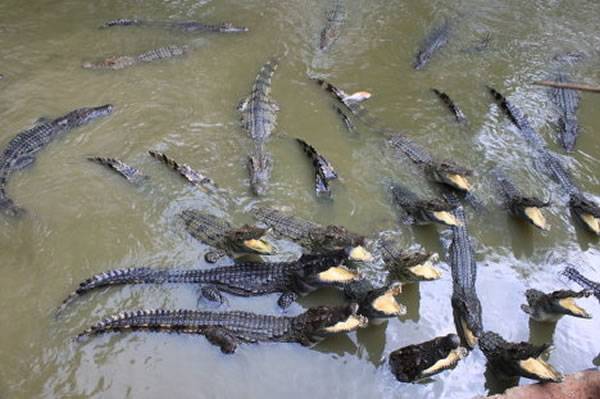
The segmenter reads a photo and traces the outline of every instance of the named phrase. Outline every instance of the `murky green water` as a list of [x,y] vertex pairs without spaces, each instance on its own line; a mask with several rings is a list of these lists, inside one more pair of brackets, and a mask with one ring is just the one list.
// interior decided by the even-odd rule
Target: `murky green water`
[[[426,384],[398,384],[390,374],[385,358],[394,349],[453,331],[449,267],[441,281],[406,288],[402,300],[410,309],[404,318],[326,341],[314,349],[272,344],[243,346],[234,356],[224,356],[202,337],[149,334],[108,335],[80,344],[71,339],[85,327],[114,312],[141,307],[196,308],[197,290],[189,286],[129,287],[100,291],[81,300],[57,321],[51,314],[79,281],[110,268],[135,266],[190,267],[200,262],[205,248],[188,236],[175,215],[189,206],[230,214],[237,224],[250,220],[242,214],[256,203],[285,207],[302,217],[325,223],[339,223],[375,238],[382,231],[397,231],[405,244],[443,253],[449,235],[441,228],[399,226],[382,183],[392,176],[424,194],[433,192],[410,162],[394,158],[375,133],[348,134],[331,109],[331,101],[306,75],[324,76],[348,91],[363,89],[375,93],[367,107],[389,126],[399,128],[440,157],[456,159],[477,170],[476,189],[489,211],[478,214],[467,208],[479,266],[478,286],[485,326],[512,340],[555,341],[549,361],[566,373],[590,367],[600,348],[597,320],[564,319],[553,329],[531,322],[519,308],[528,287],[550,290],[566,286],[557,276],[566,262],[574,262],[590,277],[600,280],[598,241],[571,223],[558,188],[535,170],[524,141],[492,102],[484,86],[494,85],[525,111],[553,149],[557,149],[552,122],[556,120],[546,90],[526,84],[558,68],[551,58],[556,52],[581,51],[588,58],[567,68],[577,81],[600,82],[598,62],[600,8],[596,1],[565,2],[553,1],[423,1],[347,0],[348,17],[341,37],[326,55],[315,52],[327,4],[315,1],[29,1],[5,0],[0,3],[0,141],[2,145],[41,116],[56,116],[81,106],[114,103],[115,115],[65,135],[39,154],[35,167],[14,175],[8,188],[12,197],[31,212],[19,222],[0,219],[0,398],[25,398],[294,397],[468,398],[500,388],[485,368],[485,357],[477,350],[455,369]],[[271,191],[260,201],[249,195],[245,159],[250,142],[241,130],[235,106],[249,90],[259,66],[274,54],[283,57],[273,82],[273,96],[280,105],[278,130],[268,145],[275,159]],[[527,190],[555,200],[548,217],[553,229],[544,234],[507,217],[499,208],[487,172],[499,163]],[[579,114],[583,131],[574,154],[565,158],[581,187],[597,195],[600,145],[598,135],[600,96],[584,93]],[[160,19],[195,19],[212,23],[228,20],[251,28],[248,34],[227,36],[176,33],[150,29],[96,29],[104,20],[132,16]],[[189,186],[145,154],[148,149],[162,150],[208,174],[237,199],[229,209]],[[193,49],[187,57],[115,72],[81,70],[81,62],[111,55],[134,54],[169,44],[189,44]],[[340,174],[332,202],[314,199],[311,167],[291,137],[303,137],[328,157]],[[410,69],[416,49],[432,23],[448,16],[457,21],[451,42],[422,73]],[[85,160],[90,155],[114,156],[144,170],[153,180],[137,190],[113,174]],[[468,115],[470,126],[461,130],[429,88],[445,89]],[[250,299],[229,297],[230,308],[277,314],[276,296]],[[338,294],[325,291],[301,300],[289,313],[311,305],[341,301]],[[493,36],[492,49],[476,55],[460,52],[487,32]],[[580,301],[593,313],[600,314],[596,299]]]

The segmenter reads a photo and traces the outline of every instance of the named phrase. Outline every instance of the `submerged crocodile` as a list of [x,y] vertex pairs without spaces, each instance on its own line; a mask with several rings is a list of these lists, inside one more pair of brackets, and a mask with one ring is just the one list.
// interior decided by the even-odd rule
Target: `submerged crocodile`
[[571,175],[563,165],[562,161],[554,154],[547,149],[543,139],[531,126],[527,117],[516,107],[505,98],[501,93],[490,87],[488,88],[500,107],[507,115],[512,122],[518,127],[524,138],[533,148],[535,152],[536,161],[535,165],[544,173],[554,180],[569,197],[568,205],[572,212],[583,224],[587,229],[597,235],[600,235],[600,207],[586,196],[576,185]]
[[[570,152],[574,150],[579,132],[579,128],[576,115],[579,104],[580,98],[579,94],[574,90],[562,88],[552,88],[550,91],[552,100],[558,109],[560,115],[558,120],[559,126],[559,141],[565,150]],[[555,81],[567,83],[568,81],[567,77],[561,73],[556,77]]]
[[526,292],[527,305],[522,305],[521,309],[533,319],[540,322],[555,322],[566,315],[582,318],[590,319],[591,315],[575,303],[575,298],[587,297],[591,295],[591,292],[586,290],[578,292],[567,290],[559,290],[547,294],[541,291],[534,289],[528,289]]
[[[352,94],[349,94],[323,79],[317,78],[309,78],[316,82],[321,88],[327,92],[346,110],[356,117],[365,124],[372,127],[375,126],[375,127],[379,126],[379,122],[373,117],[369,113],[360,103],[367,100],[371,97],[371,93],[364,91],[359,91]],[[344,116],[346,115],[340,109],[339,113]]]
[[472,45],[462,49],[461,52],[469,54],[480,53],[489,48],[492,41],[492,37],[491,33],[487,32],[480,39],[475,41]]
[[465,114],[463,112],[446,93],[436,89],[431,89],[444,103],[448,108],[455,118],[456,122],[461,123],[466,123],[467,121]]
[[479,344],[480,348],[486,357],[491,367],[500,373],[499,376],[506,378],[524,377],[544,382],[560,382],[563,376],[549,364],[540,357],[549,347],[549,345],[536,346],[525,342],[515,343],[508,342],[496,333],[487,331],[482,334],[479,340]]
[[116,269],[95,275],[81,283],[75,292],[68,297],[64,304],[93,290],[110,286],[141,284],[159,284],[172,283],[201,285],[203,295],[208,299],[221,297],[220,292],[246,297],[265,295],[273,293],[282,293],[277,303],[284,309],[294,302],[299,295],[306,295],[322,287],[343,288],[347,285],[360,279],[360,274],[347,268],[343,264],[348,257],[346,251],[341,250],[319,255],[304,255],[298,260],[291,262],[268,263],[256,262],[240,262],[233,265],[204,270],[196,269],[158,269],[146,267],[121,269]]
[[299,143],[303,150],[308,156],[311,159],[315,173],[315,190],[317,194],[331,195],[331,191],[329,185],[329,181],[339,178],[330,162],[316,150],[313,146],[298,138],[295,139]]
[[467,349],[460,346],[460,340],[458,336],[454,334],[448,334],[448,335],[418,344],[414,345],[410,345],[392,352],[389,357],[389,362],[392,372],[399,382],[412,382],[433,376],[446,370],[454,368],[460,360],[466,357],[468,353]]
[[105,22],[100,28],[109,28],[119,26],[141,26],[156,27],[172,29],[188,32],[203,32],[226,33],[234,33],[247,32],[248,28],[242,26],[238,27],[228,22],[224,22],[220,24],[206,24],[194,21],[154,21],[138,19],[123,18]]
[[463,208],[453,196],[449,202],[458,204],[453,213],[460,224],[451,227],[453,235],[451,244],[448,250],[448,258],[452,273],[453,291],[451,300],[456,330],[461,339],[462,345],[472,349],[476,346],[478,338],[483,330],[481,304],[477,295],[476,286],[477,267],[474,252],[468,232]]
[[494,174],[503,197],[504,205],[513,216],[522,219],[535,226],[543,230],[549,230],[542,209],[550,205],[549,201],[544,201],[536,197],[525,196],[509,179],[504,173],[499,170],[494,170]]
[[213,189],[217,187],[213,180],[190,167],[189,165],[180,163],[171,158],[164,153],[162,153],[150,150],[149,155],[158,160],[177,173],[192,185],[205,189]]
[[438,223],[451,226],[459,224],[451,212],[454,207],[442,199],[435,198],[431,199],[423,199],[418,196],[407,188],[399,184],[391,184],[391,190],[394,202],[401,211],[402,214],[400,218],[402,223],[422,225],[434,223]]
[[338,115],[347,131],[352,132],[356,131],[355,130],[355,126],[353,122],[352,121],[340,107],[334,104],[333,108],[337,115]]
[[344,7],[343,0],[335,0],[335,3],[332,9],[327,13],[327,20],[324,27],[321,32],[320,37],[319,48],[321,51],[325,51],[336,41],[340,34],[340,32],[346,18],[346,11]]
[[421,252],[408,252],[401,248],[399,242],[390,239],[381,241],[379,247],[383,261],[391,279],[409,283],[421,281],[432,281],[441,278],[441,271],[436,268],[434,264],[439,258],[438,254]]
[[575,282],[586,290],[591,291],[596,298],[600,301],[600,283],[595,282],[583,276],[580,272],[575,269],[571,267],[568,267],[561,273],[569,279]]
[[368,321],[365,317],[357,314],[358,305],[351,304],[343,306],[323,306],[311,308],[296,317],[280,317],[268,315],[261,315],[243,311],[215,312],[188,310],[142,310],[134,312],[127,312],[112,316],[82,332],[78,338],[112,332],[119,332],[129,330],[138,330],[154,332],[171,332],[204,335],[210,343],[219,347],[223,353],[234,353],[239,343],[280,342],[296,342],[306,346],[312,346],[327,337],[339,333],[346,333],[366,326]]
[[451,30],[449,21],[445,20],[443,24],[436,27],[428,34],[417,54],[413,65],[414,69],[419,70],[423,69],[429,62],[434,54],[443,47],[447,45]]
[[86,62],[82,64],[82,68],[87,69],[105,69],[118,70],[140,64],[153,62],[159,60],[183,56],[187,53],[187,46],[168,46],[150,50],[135,56],[112,56],[98,62]]
[[147,178],[139,169],[130,166],[119,160],[114,158],[100,157],[88,157],[87,159],[92,162],[94,162],[104,166],[114,171],[128,181],[135,184],[139,183]]
[[96,107],[77,109],[61,117],[38,124],[31,128],[18,133],[7,145],[0,155],[0,211],[15,216],[23,215],[25,210],[15,205],[14,201],[7,196],[6,189],[9,178],[13,172],[29,167],[34,163],[36,154],[61,134],[86,124],[100,117],[108,115],[112,112],[113,106],[108,104]]
[[379,288],[374,288],[370,281],[366,280],[360,280],[345,285],[344,292],[348,300],[359,305],[358,313],[368,318],[369,322],[373,324],[377,324],[381,323],[387,319],[400,316],[406,314],[406,307],[398,302],[395,297],[401,294],[402,290],[402,284],[398,282],[392,283]]
[[350,260],[359,261],[368,261],[372,260],[372,255],[363,248],[366,242],[366,238],[349,231],[344,226],[332,225],[324,226],[296,217],[288,215],[275,209],[258,207],[253,209],[251,213],[257,220],[270,228],[275,234],[295,242],[303,247],[312,253],[318,253],[335,249],[352,248],[350,254]]
[[180,215],[184,223],[189,234],[196,239],[214,248],[205,254],[205,258],[207,262],[212,263],[216,262],[219,258],[226,256],[234,256],[237,254],[249,253],[267,255],[273,254],[275,248],[268,242],[264,238],[268,230],[252,226],[246,225],[239,228],[233,228],[230,223],[223,219],[207,213],[191,209],[186,209]]
[[271,177],[273,160],[271,154],[266,149],[264,143],[257,143],[252,153],[248,157],[247,166],[250,177],[250,185],[253,193],[259,196],[265,194],[268,188],[269,182]]

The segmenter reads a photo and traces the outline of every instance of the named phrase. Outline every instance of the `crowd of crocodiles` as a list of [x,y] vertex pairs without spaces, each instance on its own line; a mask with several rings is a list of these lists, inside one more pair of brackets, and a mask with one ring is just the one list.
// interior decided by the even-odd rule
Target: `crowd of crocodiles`
[[[406,250],[395,240],[376,236],[366,237],[339,225],[321,225],[273,208],[256,206],[248,213],[257,223],[235,226],[227,219],[199,209],[183,209],[177,217],[189,235],[207,247],[204,258],[208,264],[231,260],[232,264],[209,268],[193,267],[154,268],[143,266],[109,270],[85,279],[63,303],[60,312],[90,292],[108,287],[149,284],[198,285],[201,299],[229,307],[225,294],[244,297],[278,294],[277,303],[283,313],[300,297],[322,288],[336,288],[346,305],[313,307],[296,316],[278,316],[239,311],[145,309],[115,314],[80,333],[78,339],[110,332],[134,330],[205,335],[206,339],[225,353],[234,353],[240,343],[277,342],[296,342],[308,347],[331,335],[349,332],[405,314],[407,308],[397,300],[403,285],[441,279],[442,273],[436,266],[437,254]],[[397,207],[401,223],[419,225],[436,223],[449,228],[452,237],[446,256],[451,270],[452,292],[450,300],[456,332],[397,349],[389,355],[389,368],[400,382],[416,382],[452,368],[478,347],[491,367],[505,378],[525,377],[542,381],[560,381],[563,376],[542,357],[550,346],[510,342],[483,325],[482,310],[476,287],[477,271],[476,256],[468,230],[463,201],[478,206],[473,187],[475,172],[453,160],[440,159],[402,132],[389,127],[371,115],[363,103],[372,96],[364,91],[349,94],[320,77],[310,77],[334,98],[333,108],[349,131],[369,130],[382,136],[387,145],[419,167],[425,177],[439,189],[439,196],[423,197],[401,183],[385,181],[392,202]],[[274,56],[260,68],[248,95],[240,104],[241,127],[251,140],[247,163],[251,191],[258,196],[267,195],[274,161],[266,146],[275,128],[279,107],[271,95],[272,80],[281,60]],[[77,109],[53,120],[42,119],[10,140],[0,156],[0,210],[17,219],[27,212],[9,197],[5,188],[12,173],[32,165],[37,154],[59,135],[112,113],[113,105]],[[600,235],[600,208],[578,187],[564,163],[551,151],[523,113],[494,88],[487,87],[496,102],[531,147],[537,169],[559,184],[571,213],[591,232]],[[561,290],[546,293],[533,288],[526,291],[521,309],[533,321],[555,323],[565,315],[585,319],[593,317],[574,301],[594,294],[600,301],[600,284],[589,279],[571,266],[561,274],[583,287],[583,291]],[[549,229],[543,211],[551,202],[524,194],[499,167],[492,172],[500,203],[510,214],[542,230]],[[249,29],[229,23],[208,24],[192,21],[159,21],[125,18],[105,22],[100,28],[139,27],[201,33],[243,33]],[[574,150],[579,130],[576,114],[580,98],[573,90],[553,89],[550,96],[559,113],[559,143],[569,152]],[[186,55],[191,48],[185,44],[152,49],[137,55],[119,55],[81,65],[86,69],[120,69]],[[211,178],[162,152],[150,150],[149,155],[180,175],[185,181],[207,194],[230,203],[229,192],[216,184]],[[305,139],[295,139],[313,166],[315,193],[333,198],[330,183],[339,177],[330,161]],[[426,36],[412,67],[423,70],[447,44],[455,27],[446,19]],[[317,48],[325,53],[339,37],[347,15],[343,0],[335,0],[325,19]],[[139,169],[111,156],[91,156],[87,159],[110,169],[135,185],[152,184],[152,180]],[[435,88],[431,91],[444,103],[458,124],[468,124],[464,111],[444,92]],[[281,260],[282,252],[272,243],[275,239],[291,241],[303,249],[294,259]],[[384,264],[385,283],[374,283],[361,270],[374,261]],[[480,52],[490,46],[489,34],[464,52]],[[561,72],[556,79],[563,83],[569,79]]]

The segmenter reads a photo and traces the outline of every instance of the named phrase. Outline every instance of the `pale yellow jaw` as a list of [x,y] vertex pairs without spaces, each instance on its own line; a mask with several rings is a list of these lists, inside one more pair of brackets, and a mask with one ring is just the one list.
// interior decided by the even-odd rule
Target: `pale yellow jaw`
[[447,176],[450,181],[458,188],[465,191],[469,191],[471,187],[470,188],[470,184],[467,179],[463,176],[455,174],[450,174]]
[[547,380],[558,381],[562,380],[562,375],[557,371],[553,367],[543,360],[538,358],[528,358],[528,359],[519,361],[519,366],[525,371],[538,377],[543,380]]
[[349,332],[359,328],[365,327],[369,323],[366,317],[359,315],[352,315],[345,321],[336,323],[336,324],[330,327],[326,327],[324,330],[329,333]]
[[438,220],[448,225],[454,226],[458,226],[462,225],[456,218],[456,217],[449,212],[445,211],[435,211],[437,212],[433,212],[433,216]]
[[370,252],[366,250],[363,246],[356,246],[350,251],[349,258],[352,260],[356,261],[369,262],[373,261],[374,258]]
[[523,210],[525,214],[531,222],[537,227],[543,230],[548,230],[546,223],[546,220],[540,209],[536,207],[527,207]]
[[421,372],[421,376],[424,377],[430,376],[438,373],[444,370],[455,367],[459,361],[466,357],[468,353],[467,349],[463,347],[459,347],[459,348],[452,350],[446,358],[438,360],[435,364]]
[[358,91],[344,98],[344,101],[347,101],[357,103],[364,101],[370,98],[371,97],[371,93],[364,91]]
[[428,280],[436,280],[441,278],[442,274],[439,270],[435,268],[431,262],[428,261],[422,264],[407,268],[411,273],[421,279]]
[[246,240],[243,242],[244,246],[250,249],[251,250],[261,254],[271,254],[273,253],[273,249],[272,245],[261,239],[249,239],[251,240]]
[[474,334],[468,327],[466,321],[463,319],[461,319],[461,324],[464,335],[468,345],[471,348],[475,348],[478,342],[478,339]]
[[591,318],[591,315],[588,313],[582,308],[575,303],[575,299],[571,297],[570,298],[566,298],[559,300],[559,305],[567,310],[572,313],[572,315],[579,317],[586,318]]
[[402,290],[400,285],[395,286],[384,294],[375,299],[372,303],[372,307],[376,310],[384,314],[389,315],[401,315],[406,314],[406,308],[400,304],[396,301],[395,296],[400,294]]
[[585,213],[580,216],[582,220],[588,227],[591,230],[596,234],[600,234],[600,220],[592,215],[590,214]]
[[343,283],[355,281],[360,278],[360,274],[343,266],[334,266],[318,274],[319,280],[323,282],[334,283]]

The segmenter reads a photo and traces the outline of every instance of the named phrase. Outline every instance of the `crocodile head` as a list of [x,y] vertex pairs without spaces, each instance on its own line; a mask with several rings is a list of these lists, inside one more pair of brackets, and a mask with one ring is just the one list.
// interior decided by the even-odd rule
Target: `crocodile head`
[[530,289],[526,291],[527,305],[522,305],[522,310],[529,314],[532,319],[542,322],[555,322],[563,316],[568,315],[581,318],[591,318],[591,315],[575,303],[576,298],[586,297],[592,294],[590,291],[585,290],[578,292],[567,290],[560,290],[547,294],[541,291],[534,289]]
[[481,312],[481,305],[474,291],[455,289],[451,299],[456,330],[461,339],[462,345],[470,349],[474,349],[483,330]]
[[241,26],[239,27],[234,26],[233,24],[228,22],[223,22],[225,23],[220,24],[218,30],[219,28],[219,32],[226,33],[232,33],[247,32],[249,29],[246,27]]
[[439,373],[445,370],[453,368],[466,356],[468,352],[466,348],[460,346],[460,340],[458,336],[454,334],[449,334],[420,344],[412,345],[399,349],[391,353],[389,357],[389,362],[393,373],[400,382],[413,382]]
[[439,162],[430,164],[426,167],[426,171],[432,180],[447,185],[460,191],[467,192],[471,191],[471,184],[468,179],[472,175],[472,171],[458,165],[450,161]]
[[320,306],[311,308],[304,313],[294,318],[293,323],[294,331],[301,343],[305,345],[312,345],[331,335],[350,332],[363,327],[367,326],[368,322],[367,318],[357,313],[359,308],[358,304],[353,303],[341,306]]
[[546,201],[543,201],[535,197],[519,197],[511,200],[509,205],[512,212],[516,216],[525,220],[537,227],[543,230],[548,230],[546,219],[541,209],[548,207],[550,203]]
[[460,221],[452,213],[454,206],[441,199],[433,199],[429,200],[416,202],[415,205],[422,215],[421,220],[429,220],[438,223],[450,226],[457,226],[461,225]]
[[579,193],[571,196],[569,203],[570,208],[574,214],[584,225],[587,229],[597,235],[600,235],[600,207],[596,203],[584,197],[584,195]]
[[365,243],[365,238],[352,232],[348,231],[345,227],[337,225],[329,225],[324,227],[320,227],[311,231],[310,238],[314,246],[321,250],[332,250],[346,248],[349,252],[349,260],[367,262],[373,260],[372,256],[363,246]]
[[107,116],[111,114],[113,110],[113,106],[110,104],[95,107],[83,108],[77,109],[69,113],[56,121],[58,124],[71,127],[76,127],[84,125],[100,117]]
[[394,282],[388,286],[376,289],[373,289],[365,293],[364,297],[359,304],[360,305],[359,312],[361,315],[365,316],[372,322],[380,322],[386,319],[400,316],[406,314],[407,310],[405,306],[397,302],[396,298],[402,291],[402,284],[398,282]]
[[296,289],[301,293],[308,293],[322,287],[330,287],[343,288],[348,285],[358,281],[362,279],[361,274],[357,271],[342,265],[338,259],[324,255],[317,260],[312,262],[308,262],[304,264],[301,270],[296,273],[295,278]]
[[260,196],[264,195],[268,189],[268,184],[271,176],[272,166],[272,159],[270,155],[263,151],[258,151],[249,157],[248,162],[248,168],[250,176],[250,182],[251,188],[254,194]]
[[412,252],[407,252],[400,250],[393,251],[393,249],[388,246],[392,244],[384,244],[383,253],[383,259],[385,264],[385,268],[389,271],[391,277],[398,280],[410,282],[421,281],[432,281],[441,278],[442,274],[440,270],[433,265],[438,261],[439,257],[438,253]]
[[234,252],[245,253],[253,253],[267,255],[273,254],[275,250],[272,244],[267,241],[264,237],[267,234],[268,230],[254,226],[244,225],[242,227],[228,231],[225,236],[225,239],[229,247],[231,247]]

